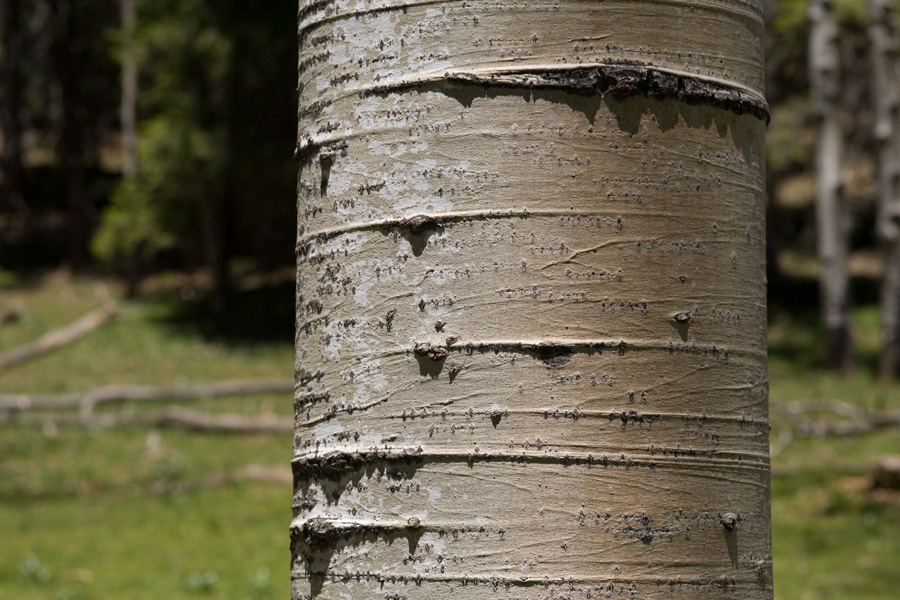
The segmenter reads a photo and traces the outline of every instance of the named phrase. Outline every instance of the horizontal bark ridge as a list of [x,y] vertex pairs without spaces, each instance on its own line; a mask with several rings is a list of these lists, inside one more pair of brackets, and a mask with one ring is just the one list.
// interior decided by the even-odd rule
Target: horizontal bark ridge
[[741,114],[750,114],[768,123],[770,119],[768,104],[763,97],[749,90],[727,82],[668,70],[635,61],[623,61],[602,64],[561,67],[533,67],[528,69],[492,70],[470,72],[450,71],[435,75],[386,83],[359,91],[360,96],[378,95],[413,88],[440,80],[457,84],[472,84],[488,86],[535,89],[557,89],[618,98],[641,96],[662,100],[679,100],[692,105],[711,106]]

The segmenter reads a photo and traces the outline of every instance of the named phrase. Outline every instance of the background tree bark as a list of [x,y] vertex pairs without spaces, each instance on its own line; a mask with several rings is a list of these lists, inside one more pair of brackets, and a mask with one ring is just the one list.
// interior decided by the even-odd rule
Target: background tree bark
[[840,54],[838,31],[831,0],[812,0],[808,9],[811,26],[809,48],[809,68],[813,110],[819,123],[815,154],[816,198],[816,220],[818,239],[818,251],[821,264],[820,286],[821,304],[826,332],[826,364],[830,368],[846,372],[853,369],[853,352],[851,334],[849,287],[846,263],[847,259],[847,240],[841,203],[842,185],[841,178],[842,136],[839,118]]
[[292,545],[293,598],[536,598],[615,596],[638,598],[771,598],[766,348],[762,14],[760,3],[488,2],[313,1],[301,4],[297,344]]

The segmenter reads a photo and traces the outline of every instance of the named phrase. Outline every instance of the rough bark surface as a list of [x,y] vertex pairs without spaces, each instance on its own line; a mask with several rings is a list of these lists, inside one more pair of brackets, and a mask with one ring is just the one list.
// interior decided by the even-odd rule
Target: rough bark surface
[[767,110],[762,96],[761,5],[749,2],[369,2],[316,0],[300,7],[300,84],[298,274],[292,564],[293,598],[479,599],[483,598],[771,598],[765,307],[763,135]]
[[843,226],[841,166],[843,142],[838,109],[840,82],[840,54],[837,25],[830,0],[811,0],[809,14],[811,26],[809,48],[809,67],[813,109],[818,121],[818,131],[815,154],[816,192],[816,217],[818,252],[821,264],[820,285],[821,304],[827,336],[826,361],[829,368],[847,372],[853,368],[853,357],[850,327],[849,283],[846,266],[847,256],[847,236]]

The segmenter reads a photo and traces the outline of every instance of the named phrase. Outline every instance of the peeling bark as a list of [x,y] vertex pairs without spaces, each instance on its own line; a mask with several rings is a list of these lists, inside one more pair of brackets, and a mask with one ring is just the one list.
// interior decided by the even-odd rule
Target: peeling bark
[[293,522],[291,528],[293,598],[462,598],[497,597],[531,599],[625,595],[634,598],[771,598],[767,388],[765,359],[764,130],[768,112],[762,94],[761,5],[743,2],[687,3],[434,2],[317,0],[301,4],[297,315]]

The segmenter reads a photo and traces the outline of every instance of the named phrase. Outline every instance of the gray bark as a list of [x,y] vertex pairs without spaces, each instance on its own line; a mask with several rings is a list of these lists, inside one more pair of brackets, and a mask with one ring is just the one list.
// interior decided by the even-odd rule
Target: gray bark
[[843,143],[838,109],[840,82],[840,60],[838,30],[830,0],[812,0],[809,9],[811,28],[809,46],[809,68],[813,110],[818,122],[818,130],[815,157],[816,195],[816,220],[818,239],[818,252],[821,265],[820,286],[821,304],[826,332],[826,364],[830,368],[847,372],[853,368],[853,353],[851,335],[849,285],[846,267],[847,253],[847,240],[843,225],[841,167]]
[[485,2],[315,1],[301,3],[297,340],[292,545],[292,598],[591,598],[772,598],[765,330],[764,155],[765,105],[762,94],[762,15],[760,3]]

